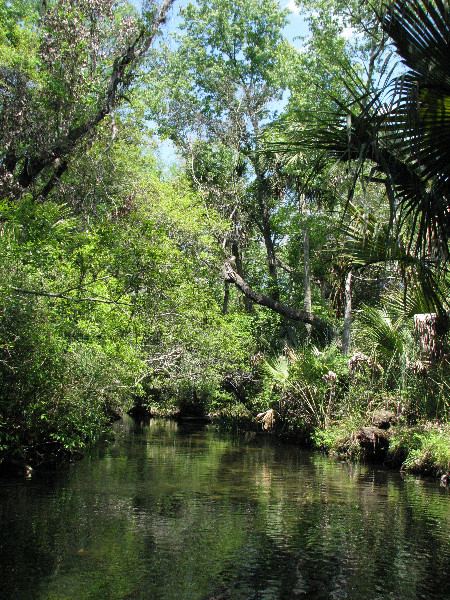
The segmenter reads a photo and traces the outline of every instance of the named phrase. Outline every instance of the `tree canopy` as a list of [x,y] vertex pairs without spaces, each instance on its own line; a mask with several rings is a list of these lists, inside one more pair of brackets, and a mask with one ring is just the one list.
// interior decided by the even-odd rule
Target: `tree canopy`
[[[323,430],[342,419],[368,413],[368,392],[390,407],[402,406],[411,418],[448,415],[445,383],[448,355],[449,121],[449,7],[440,0],[399,0],[370,9],[358,0],[298,1],[310,30],[299,51],[284,36],[290,13],[273,0],[200,0],[179,9],[179,19],[171,38],[160,36],[175,0],[138,7],[123,0],[0,0],[0,385],[0,460],[47,461],[74,454],[96,437],[109,420],[133,408],[215,415],[226,421],[237,416],[273,424],[274,413],[288,430]],[[157,135],[174,143],[181,160],[169,173],[157,158]]]

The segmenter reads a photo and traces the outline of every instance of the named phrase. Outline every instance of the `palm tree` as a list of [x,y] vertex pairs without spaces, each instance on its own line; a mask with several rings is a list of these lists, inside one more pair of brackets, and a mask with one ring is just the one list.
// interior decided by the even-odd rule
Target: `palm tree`
[[[384,184],[390,208],[390,218],[383,234],[373,238],[376,244],[369,247],[365,236],[366,265],[382,260],[402,261],[402,266],[415,271],[426,295],[431,293],[433,306],[443,315],[447,300],[432,281],[434,276],[446,268],[449,259],[450,215],[450,7],[446,0],[395,0],[379,18],[382,27],[389,36],[396,51],[401,57],[407,70],[401,77],[393,78],[384,73],[388,83],[373,91],[354,71],[347,69],[345,75],[349,97],[345,101],[335,98],[336,112],[318,115],[294,115],[282,123],[283,131],[275,145],[278,150],[292,155],[300,151],[321,151],[320,162],[326,156],[347,163],[351,178],[347,203],[352,201],[359,180],[377,182]],[[348,270],[354,266],[349,259]]]
[[388,113],[386,121],[387,137],[393,151],[398,155],[414,176],[408,179],[396,178],[395,187],[400,205],[399,217],[412,223],[410,230],[410,240],[415,242],[418,253],[423,256],[427,254],[447,261],[449,257],[450,217],[450,6],[446,0],[396,0],[382,17],[382,26],[389,35],[408,69],[407,73],[395,81],[393,109]]

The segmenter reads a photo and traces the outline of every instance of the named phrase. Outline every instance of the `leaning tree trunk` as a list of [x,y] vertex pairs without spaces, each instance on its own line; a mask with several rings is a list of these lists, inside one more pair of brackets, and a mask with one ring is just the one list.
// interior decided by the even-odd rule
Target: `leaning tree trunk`
[[[166,22],[167,14],[175,0],[165,0],[156,10],[153,22],[149,28],[143,27],[127,45],[123,47],[114,61],[108,77],[105,81],[105,87],[93,104],[95,110],[83,120],[70,123],[66,134],[57,137],[47,146],[37,146],[32,152],[28,151],[19,172],[15,175],[19,185],[22,190],[30,189],[48,171],[52,172],[35,197],[45,198],[56,185],[68,166],[68,160],[75,154],[81,143],[95,132],[106,116],[126,99],[129,87],[135,78],[137,70],[142,60],[148,53],[152,44],[158,36],[161,26]],[[7,166],[11,178],[17,166],[17,159],[12,159],[13,151]],[[41,2],[40,11],[45,7]]]
[[235,284],[237,288],[241,291],[253,302],[266,307],[283,316],[293,320],[311,324],[319,331],[323,333],[324,337],[330,341],[334,336],[333,328],[330,324],[314,314],[295,309],[267,295],[259,293],[249,286],[236,272],[233,264],[233,260],[226,260],[223,266],[222,273],[224,280]]

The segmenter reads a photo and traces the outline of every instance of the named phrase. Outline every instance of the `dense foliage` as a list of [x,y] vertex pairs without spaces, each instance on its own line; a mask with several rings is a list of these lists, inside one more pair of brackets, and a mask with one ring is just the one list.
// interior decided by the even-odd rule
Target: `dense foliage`
[[[123,0],[0,1],[0,271],[0,462],[26,465],[73,456],[100,434],[111,420],[131,409],[201,417],[211,415],[224,424],[241,422],[301,438],[354,456],[362,453],[361,437],[380,408],[392,415],[391,453],[414,469],[429,452],[427,440],[446,437],[449,414],[448,285],[449,146],[448,75],[450,36],[448,4],[429,0],[398,0],[374,13],[356,1],[315,3],[299,2],[310,30],[300,53],[283,36],[289,13],[270,0],[203,0],[180,10],[181,23],[172,43],[159,37],[173,0],[137,9]],[[154,129],[178,148],[178,166],[169,171],[154,158]],[[450,470],[448,453],[438,453],[429,469]],[[394,65],[397,56],[404,58],[404,69]]]

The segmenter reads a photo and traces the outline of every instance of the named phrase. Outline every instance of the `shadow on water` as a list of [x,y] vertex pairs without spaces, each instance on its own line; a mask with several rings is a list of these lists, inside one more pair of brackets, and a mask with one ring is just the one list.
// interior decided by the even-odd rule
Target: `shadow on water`
[[0,563],[2,567],[0,597],[10,600],[237,600],[345,599],[450,600],[450,493],[431,482],[361,465],[341,463],[286,445],[274,445],[261,438],[217,434],[211,426],[158,420],[136,422],[128,419],[116,425],[115,443],[100,449],[60,474],[39,474],[27,481],[0,481],[0,514],[1,520]]

